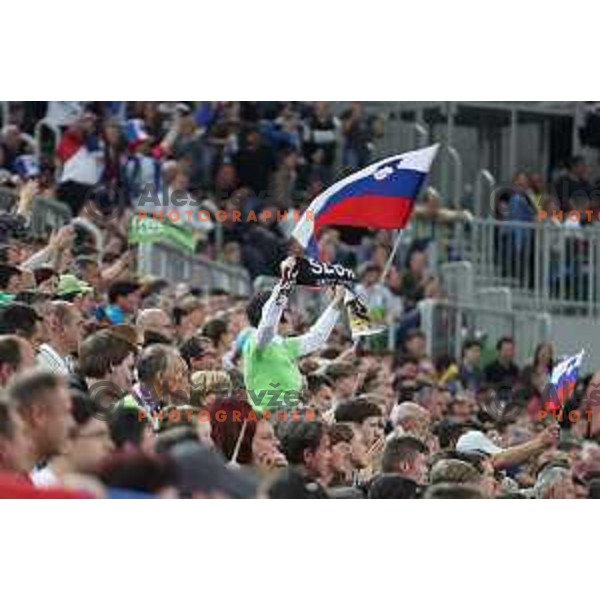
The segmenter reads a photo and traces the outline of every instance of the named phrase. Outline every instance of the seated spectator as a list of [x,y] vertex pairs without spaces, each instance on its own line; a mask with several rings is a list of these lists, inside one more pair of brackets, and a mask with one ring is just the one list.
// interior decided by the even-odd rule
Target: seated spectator
[[382,440],[383,434],[383,421],[381,409],[376,405],[370,402],[358,400],[340,403],[337,407],[334,414],[336,423],[348,423],[354,428],[359,429],[363,436],[367,448],[371,449]]
[[17,410],[8,400],[6,396],[0,396],[0,474],[13,474],[27,481],[31,467],[31,452],[30,441],[27,435],[25,426]]
[[96,400],[79,391],[73,391],[71,395],[71,411],[75,426],[71,429],[68,440],[60,453],[52,458],[43,468],[36,471],[32,474],[32,480],[37,487],[76,487],[85,484],[78,478],[88,475],[95,475],[102,461],[108,457],[113,448],[109,430],[106,422],[98,417],[101,411],[101,407],[96,405]]
[[180,346],[180,352],[189,369],[192,373],[200,371],[210,371],[218,369],[220,365],[218,360],[217,353],[211,339],[204,336],[194,335],[183,342]]
[[117,406],[110,414],[108,420],[108,424],[110,432],[110,436],[116,450],[121,451],[125,451],[138,450],[147,454],[153,454],[155,438],[153,423],[146,415],[140,414],[139,410],[126,407]]
[[32,471],[35,467],[44,463],[63,452],[68,441],[74,422],[71,410],[71,398],[63,378],[53,373],[34,369],[20,374],[15,377],[7,389],[7,394],[9,401],[16,409],[25,426],[25,431],[30,443],[27,470]]
[[321,482],[327,477],[331,455],[331,445],[327,428],[323,423],[315,421],[299,421],[285,424],[281,433],[281,443],[283,452],[289,464],[282,475],[278,477],[269,490],[269,497],[277,499],[289,498],[304,499],[312,498],[317,499],[323,499],[328,497],[327,493]]
[[140,286],[132,281],[117,281],[110,286],[108,293],[108,298],[109,304],[104,310],[106,316],[112,325],[120,325],[132,320],[139,305],[140,297],[139,298]]
[[37,357],[37,362],[39,366],[50,370],[60,375],[66,376],[73,372],[74,368],[73,355],[77,350],[81,337],[81,331],[83,320],[80,311],[72,304],[58,299],[50,304],[45,315],[45,328],[47,341],[39,346]]
[[15,375],[25,370],[32,368],[35,364],[35,357],[33,349],[30,343],[25,339],[15,335],[0,335],[0,387],[6,387]]
[[143,341],[145,347],[155,343],[169,343],[173,340],[174,330],[170,317],[164,310],[157,308],[150,308],[140,311],[136,320],[136,328]]

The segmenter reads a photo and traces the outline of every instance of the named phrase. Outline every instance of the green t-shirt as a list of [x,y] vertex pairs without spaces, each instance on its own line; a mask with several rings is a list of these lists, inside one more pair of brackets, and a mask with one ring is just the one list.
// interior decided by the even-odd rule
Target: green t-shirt
[[276,337],[262,348],[256,348],[256,332],[252,332],[245,343],[242,352],[243,360],[244,380],[248,395],[248,400],[255,411],[260,412],[264,410],[293,409],[299,404],[302,387],[302,377],[297,364],[300,353],[300,342],[291,338]]

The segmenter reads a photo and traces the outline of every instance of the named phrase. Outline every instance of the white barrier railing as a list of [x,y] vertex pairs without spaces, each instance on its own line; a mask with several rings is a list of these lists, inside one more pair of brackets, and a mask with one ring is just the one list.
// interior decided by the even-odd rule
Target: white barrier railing
[[451,250],[448,249],[448,228],[432,228],[427,235],[442,263],[444,258],[472,263],[476,287],[506,287],[511,290],[515,307],[547,311],[555,313],[600,316],[600,292],[597,280],[598,267],[600,259],[600,227],[592,226],[573,228],[548,221],[536,223],[507,222],[490,219],[475,219],[470,222],[459,222],[452,225]]
[[468,338],[485,338],[489,346],[493,346],[501,337],[510,336],[515,340],[516,360],[521,366],[532,359],[537,344],[551,340],[551,316],[547,313],[539,312],[503,310],[482,306],[430,300],[420,303],[421,327],[426,336],[428,353],[435,358],[448,355],[458,362],[461,358],[462,346]]
[[200,287],[207,290],[214,289],[222,289],[235,296],[250,296],[252,289],[250,277],[245,269],[209,260],[191,253],[171,246],[165,243],[141,243],[138,247],[138,271],[139,275],[151,274],[171,282],[183,282]]

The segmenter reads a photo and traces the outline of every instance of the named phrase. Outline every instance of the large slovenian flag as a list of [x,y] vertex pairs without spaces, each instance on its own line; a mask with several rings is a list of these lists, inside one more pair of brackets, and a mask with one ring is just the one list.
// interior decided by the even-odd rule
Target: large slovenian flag
[[551,397],[547,399],[546,406],[546,410],[560,410],[571,397],[575,389],[579,371],[585,356],[585,351],[581,351],[579,354],[566,358],[556,365],[553,370],[550,377],[550,385],[552,386]]
[[419,192],[425,181],[440,145],[436,144],[430,147],[383,159],[339,181],[315,198],[296,226],[292,234],[311,257],[318,254],[317,241],[319,230],[326,226],[336,225],[380,229],[403,229],[410,218]]

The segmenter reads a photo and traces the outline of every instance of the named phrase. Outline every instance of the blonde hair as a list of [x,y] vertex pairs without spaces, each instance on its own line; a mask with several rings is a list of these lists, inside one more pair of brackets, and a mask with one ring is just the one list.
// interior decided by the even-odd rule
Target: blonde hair
[[201,405],[206,396],[212,393],[219,392],[224,392],[229,395],[232,388],[232,384],[231,379],[228,373],[222,370],[216,370],[212,371],[198,371],[193,374],[191,379],[192,383],[191,400],[193,405]]

